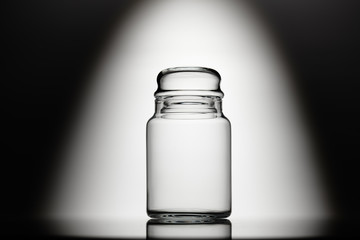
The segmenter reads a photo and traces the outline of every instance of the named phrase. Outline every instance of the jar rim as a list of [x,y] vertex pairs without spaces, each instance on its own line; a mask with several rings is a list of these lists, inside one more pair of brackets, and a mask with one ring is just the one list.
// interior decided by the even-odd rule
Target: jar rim
[[198,72],[209,73],[215,75],[219,80],[220,82],[221,78],[221,77],[219,73],[215,70],[211,68],[196,66],[183,66],[181,67],[173,67],[164,69],[159,73],[157,77],[157,81],[159,82],[161,78],[163,78],[165,75],[173,73],[186,72]]
[[[220,84],[221,78],[220,74],[215,70],[211,68],[196,66],[183,66],[181,67],[177,67],[167,68],[163,70],[158,74],[157,78],[158,88],[154,95],[156,96],[173,95],[182,95],[186,94],[193,95],[214,96],[223,97],[223,93],[220,88]],[[179,76],[174,77],[170,76],[173,74],[180,74],[180,82],[179,80]],[[206,81],[204,81],[205,77],[201,74],[208,74]],[[187,73],[194,73],[195,78],[190,74],[190,77]],[[195,87],[188,87],[192,85]]]

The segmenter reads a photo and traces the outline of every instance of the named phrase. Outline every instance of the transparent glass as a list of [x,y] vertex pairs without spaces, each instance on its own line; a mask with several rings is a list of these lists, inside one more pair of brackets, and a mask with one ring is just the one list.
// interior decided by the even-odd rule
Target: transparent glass
[[224,218],[229,216],[231,212],[231,133],[229,120],[223,115],[221,106],[223,94],[220,88],[220,74],[213,69],[198,67],[167,68],[160,72],[157,79],[158,88],[155,94],[155,115],[147,122],[147,212],[150,217],[157,218],[176,219],[173,221],[206,221],[210,218]]

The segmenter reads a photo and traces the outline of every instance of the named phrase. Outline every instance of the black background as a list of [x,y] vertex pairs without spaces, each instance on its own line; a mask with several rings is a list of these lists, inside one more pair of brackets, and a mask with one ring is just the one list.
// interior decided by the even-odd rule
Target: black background
[[[87,0],[36,1],[2,1],[0,13],[1,23],[1,116],[2,122],[1,141],[1,217],[2,221],[17,221],[28,220],[35,216],[48,182],[58,164],[54,159],[58,153],[58,148],[64,140],[64,135],[88,83],[88,76],[108,38],[115,23],[123,21],[123,17],[136,5],[136,1],[129,2],[112,0]],[[333,205],[339,214],[338,220],[356,223],[360,213],[359,177],[360,173],[358,166],[359,156],[359,61],[360,5],[358,1],[315,0],[317,1],[255,0],[250,3],[273,33],[278,45],[296,77],[295,84],[322,157],[320,164],[325,174]]]

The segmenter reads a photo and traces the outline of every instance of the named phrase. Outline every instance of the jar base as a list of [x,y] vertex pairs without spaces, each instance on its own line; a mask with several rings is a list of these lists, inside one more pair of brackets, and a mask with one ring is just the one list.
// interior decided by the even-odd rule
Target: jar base
[[148,211],[148,216],[156,219],[160,222],[169,223],[206,223],[213,222],[217,219],[226,218],[230,216],[231,212],[232,211],[220,212],[203,212],[205,213],[199,212],[174,212],[152,211]]

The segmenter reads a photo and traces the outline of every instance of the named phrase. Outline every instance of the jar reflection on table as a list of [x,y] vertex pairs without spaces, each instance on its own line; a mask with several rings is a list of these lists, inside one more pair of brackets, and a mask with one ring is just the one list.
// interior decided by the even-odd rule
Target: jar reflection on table
[[147,222],[147,239],[151,240],[162,239],[224,239],[231,239],[231,222],[226,219],[217,219],[210,223],[168,223],[160,221],[156,219],[152,219]]

